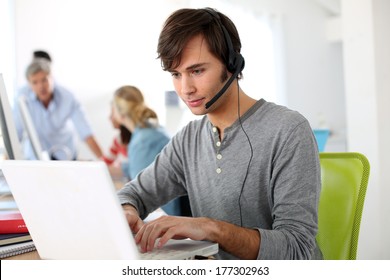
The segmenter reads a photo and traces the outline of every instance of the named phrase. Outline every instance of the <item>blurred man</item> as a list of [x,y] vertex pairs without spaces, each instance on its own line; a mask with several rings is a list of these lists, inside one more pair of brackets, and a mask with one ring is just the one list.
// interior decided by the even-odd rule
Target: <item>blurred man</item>
[[[54,82],[51,72],[50,60],[46,58],[35,58],[26,69],[26,76],[29,86],[24,88],[17,94],[14,106],[14,116],[19,138],[22,140],[25,128],[22,121],[19,105],[20,97],[25,100],[29,112],[43,150],[49,153],[50,158],[54,160],[77,160],[77,135],[85,142],[96,157],[100,159],[103,155],[100,147],[94,137],[90,126],[85,116],[81,105],[71,92]],[[33,151],[31,140],[27,139],[24,142],[24,154],[26,159],[37,159]]]

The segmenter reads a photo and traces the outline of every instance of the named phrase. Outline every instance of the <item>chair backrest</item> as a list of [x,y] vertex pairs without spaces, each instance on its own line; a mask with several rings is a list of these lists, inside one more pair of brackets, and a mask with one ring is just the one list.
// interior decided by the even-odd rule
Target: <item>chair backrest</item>
[[351,152],[342,152],[338,153],[320,153],[321,176],[322,186],[319,204],[317,242],[322,252],[324,259],[337,260],[337,259],[350,260],[356,259],[356,255],[358,243],[359,232],[362,213],[369,176],[370,168],[369,162],[365,156],[359,153]]

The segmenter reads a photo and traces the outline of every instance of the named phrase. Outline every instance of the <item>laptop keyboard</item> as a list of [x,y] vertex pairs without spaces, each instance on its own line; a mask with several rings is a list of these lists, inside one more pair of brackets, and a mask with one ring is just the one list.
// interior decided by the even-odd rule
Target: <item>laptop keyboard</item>
[[161,248],[156,248],[156,247],[151,251],[143,253],[141,253],[140,246],[141,245],[137,245],[138,250],[139,252],[139,256],[141,260],[179,260],[177,259],[183,260],[187,260],[192,259],[192,255],[189,256],[187,252],[179,249],[173,249],[165,246]]
[[178,253],[182,253],[182,252],[177,250],[167,249],[163,247],[163,248],[158,249],[154,249],[153,251],[139,254],[141,260],[162,260],[177,259]]
[[[142,254],[139,243],[137,246],[139,254],[139,259],[144,260],[191,260],[195,259],[199,256],[210,256],[216,254],[218,251],[218,246],[203,246],[203,243],[200,247],[197,241],[187,240],[169,240],[162,248],[158,248],[155,246],[153,250]],[[158,241],[156,239],[156,244]]]

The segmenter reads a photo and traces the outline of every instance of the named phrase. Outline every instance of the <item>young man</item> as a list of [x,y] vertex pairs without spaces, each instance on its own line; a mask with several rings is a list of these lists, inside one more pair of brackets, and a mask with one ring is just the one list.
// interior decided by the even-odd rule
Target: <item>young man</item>
[[[315,240],[317,229],[317,209],[320,191],[320,169],[317,146],[309,123],[303,116],[296,112],[261,99],[257,101],[248,96],[239,86],[238,82],[244,65],[244,60],[240,53],[241,43],[235,26],[226,16],[212,9],[182,9],[175,12],[167,19],[159,38],[158,53],[164,70],[171,72],[176,92],[195,115],[206,115],[200,120],[191,122],[174,137],[152,164],[118,193],[131,229],[136,233],[136,240],[144,251],[152,250],[156,240],[160,238],[156,246],[161,247],[171,238],[187,238],[217,242],[221,248],[217,258],[228,259],[310,259],[320,255]],[[188,194],[193,218],[165,216],[147,224],[142,221],[147,214],[175,197]]]
[[[22,89],[15,98],[14,111],[15,123],[18,133],[19,139],[23,139],[23,133],[24,129],[18,104],[19,98],[24,97],[33,123],[37,132],[42,149],[48,152],[51,158],[57,160],[75,160],[77,157],[77,135],[84,140],[96,157],[100,159],[103,155],[100,147],[94,137],[90,126],[83,112],[81,105],[71,92],[60,86],[54,83],[51,73],[50,60],[42,58],[35,58],[26,69],[26,76],[29,86]],[[24,142],[24,154],[26,159],[36,159],[30,141]]]

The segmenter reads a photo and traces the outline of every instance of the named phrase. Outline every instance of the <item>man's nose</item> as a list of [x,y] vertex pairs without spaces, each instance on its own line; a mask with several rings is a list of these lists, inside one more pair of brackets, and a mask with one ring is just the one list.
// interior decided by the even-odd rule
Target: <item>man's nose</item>
[[182,92],[184,95],[188,95],[192,94],[195,90],[195,89],[192,78],[189,76],[183,76],[181,80],[181,86]]

